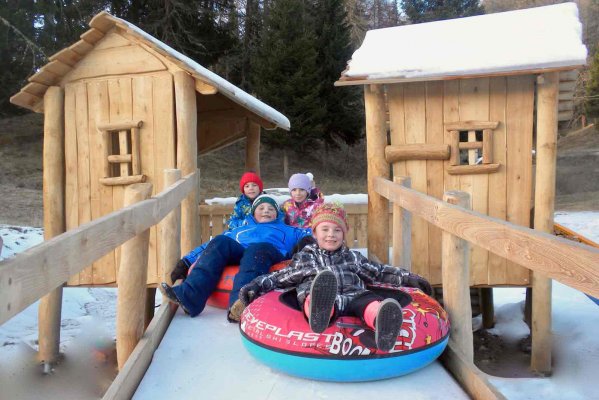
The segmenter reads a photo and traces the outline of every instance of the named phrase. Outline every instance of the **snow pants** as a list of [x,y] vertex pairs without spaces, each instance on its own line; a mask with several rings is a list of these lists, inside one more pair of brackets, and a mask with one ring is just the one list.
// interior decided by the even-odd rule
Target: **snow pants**
[[246,248],[233,239],[221,234],[208,243],[188,277],[181,285],[172,287],[178,298],[189,312],[192,318],[203,311],[208,298],[217,286],[225,266],[239,264],[239,271],[234,278],[233,285],[229,300],[229,309],[238,298],[240,288],[255,278],[268,272],[271,266],[283,260],[284,256],[270,243],[259,243],[251,244]]

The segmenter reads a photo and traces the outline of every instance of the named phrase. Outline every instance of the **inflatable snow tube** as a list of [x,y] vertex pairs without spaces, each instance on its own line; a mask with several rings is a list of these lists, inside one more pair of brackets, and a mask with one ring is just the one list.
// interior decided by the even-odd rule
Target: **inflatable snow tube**
[[385,288],[384,296],[397,298],[403,308],[403,324],[395,345],[388,353],[376,349],[374,331],[366,326],[357,317],[340,317],[321,334],[312,332],[297,303],[295,291],[274,291],[258,298],[247,307],[241,317],[240,329],[244,346],[256,358],[270,367],[292,375],[310,379],[341,382],[368,381],[391,378],[407,374],[424,367],[434,361],[443,351],[448,343],[450,326],[447,314],[438,302],[418,289],[410,288],[393,289]]
[[[233,286],[233,280],[239,269],[239,265],[234,265],[225,267],[215,290],[207,300],[207,304],[216,307],[224,309],[228,308],[229,296]],[[276,264],[275,264],[270,268],[270,272],[279,270],[289,265],[290,260],[285,260]],[[195,266],[195,263],[189,268],[188,275],[191,271]]]

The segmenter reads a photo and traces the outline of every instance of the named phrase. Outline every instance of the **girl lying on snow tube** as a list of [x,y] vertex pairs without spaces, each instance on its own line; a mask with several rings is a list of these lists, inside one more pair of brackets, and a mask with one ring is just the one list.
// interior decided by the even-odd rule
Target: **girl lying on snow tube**
[[[312,223],[313,233],[317,243],[308,245],[294,256],[289,267],[257,278],[240,290],[240,302],[250,306],[243,313],[240,326],[246,347],[258,358],[271,366],[292,374],[315,379],[343,381],[359,381],[381,379],[405,374],[430,363],[443,351],[448,339],[449,326],[446,314],[430,296],[432,288],[424,278],[403,269],[370,261],[358,252],[349,250],[343,243],[347,227],[345,212],[339,205],[325,204],[314,211]],[[379,292],[367,289],[365,285],[377,283],[391,285],[392,290],[386,297]],[[295,288],[282,294],[272,289]],[[335,321],[334,326],[328,326],[331,320]],[[407,285],[415,289],[399,288]]]

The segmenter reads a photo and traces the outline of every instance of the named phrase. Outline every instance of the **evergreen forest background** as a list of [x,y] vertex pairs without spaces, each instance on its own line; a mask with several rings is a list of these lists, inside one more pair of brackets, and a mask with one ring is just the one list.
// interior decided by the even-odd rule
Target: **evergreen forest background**
[[[9,103],[9,98],[26,84],[26,79],[47,62],[51,55],[77,41],[82,33],[89,29],[88,22],[96,13],[105,10],[132,23],[282,112],[291,119],[292,131],[285,135],[263,135],[263,142],[271,147],[300,153],[315,147],[328,148],[356,144],[363,136],[363,109],[361,87],[333,87],[355,49],[360,45],[367,30],[560,3],[565,2],[557,0],[237,0],[7,0],[0,3],[0,118],[25,112]],[[583,35],[589,51],[589,68],[583,74],[581,95],[577,102],[589,118],[599,117],[599,58],[596,54],[599,40],[599,2],[595,0],[577,0],[584,28]]]

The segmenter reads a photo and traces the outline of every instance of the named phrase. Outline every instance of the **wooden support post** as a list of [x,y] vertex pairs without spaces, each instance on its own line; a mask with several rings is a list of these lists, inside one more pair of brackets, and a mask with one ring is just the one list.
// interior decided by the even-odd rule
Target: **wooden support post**
[[493,328],[494,324],[494,307],[493,292],[493,288],[481,288],[480,291],[481,307],[483,324],[483,328],[488,329]]
[[[150,229],[148,229],[121,245],[120,264],[118,275],[118,287],[116,329],[116,340],[118,369],[122,368],[143,334],[145,315],[145,303]],[[124,207],[131,205],[149,198],[152,193],[152,184],[146,183],[129,185],[125,190],[124,197]]]
[[[442,237],[442,274],[444,306],[449,315],[452,328],[452,338],[459,350],[464,356],[468,362],[473,362],[472,310],[471,306],[469,282],[469,246],[468,242],[443,230]],[[446,191],[442,199],[451,204],[470,209],[470,197],[468,193],[457,191]]]
[[374,178],[379,177],[390,179],[390,168],[385,158],[385,149],[388,144],[386,124],[386,111],[383,85],[364,85],[367,150],[368,207],[367,227],[368,256],[387,264],[389,256],[389,221],[389,201],[374,190]]
[[[558,94],[559,88],[559,72],[551,72],[543,75],[544,79],[537,86],[537,122],[536,165],[534,225],[534,229],[553,234],[553,222],[555,194],[557,135]],[[532,339],[531,370],[541,374],[551,374],[551,351],[552,347],[551,334],[551,297],[552,285],[551,280],[541,273],[533,273],[532,286]]]
[[[393,205],[393,239],[392,264],[395,266],[399,266],[411,271],[411,213],[395,203]],[[411,187],[411,177],[406,177],[398,176],[394,178],[394,182],[409,188]]]
[[[180,248],[181,236],[181,208],[179,205],[169,213],[158,226],[160,240],[161,242],[161,258],[160,263],[164,269],[164,275],[161,279],[171,285],[175,283],[170,280],[170,275],[176,263],[181,257]],[[177,169],[165,169],[164,174],[164,186],[166,188],[173,184],[181,178],[181,172]],[[167,302],[167,299],[163,299],[163,302]]]
[[[177,167],[184,176],[197,171],[197,109],[196,102],[195,81],[190,75],[183,71],[176,71],[174,75],[175,96],[176,104],[177,139]],[[182,203],[181,210],[181,253],[185,254],[199,245],[198,191],[196,190],[191,192]]]
[[144,331],[146,330],[154,316],[156,288],[146,288],[145,304],[144,321]]
[[[64,196],[65,192],[64,115],[64,91],[61,87],[51,86],[47,90],[44,96],[44,135],[43,158],[43,197],[44,219],[44,239],[48,240],[65,232],[65,215]],[[38,314],[39,340],[38,360],[44,363],[44,370],[49,371],[50,365],[57,360],[59,353],[62,297],[62,285],[40,299]]]
[[246,148],[245,171],[253,171],[260,175],[260,129],[260,125],[252,121],[248,117],[246,128]]

